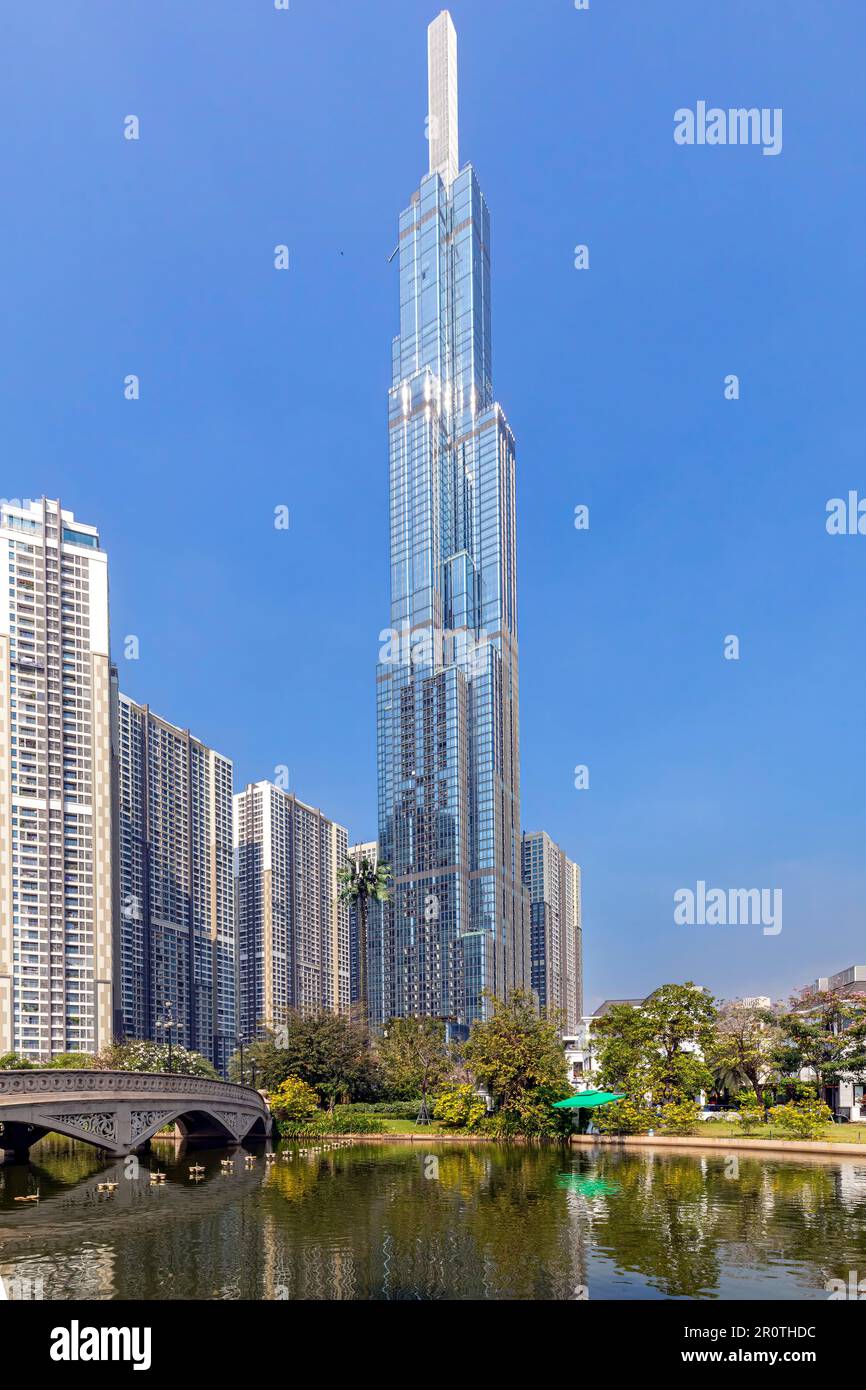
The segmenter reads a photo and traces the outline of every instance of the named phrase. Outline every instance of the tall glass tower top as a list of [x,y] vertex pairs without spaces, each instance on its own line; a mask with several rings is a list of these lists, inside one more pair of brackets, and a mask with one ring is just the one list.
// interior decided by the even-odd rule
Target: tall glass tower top
[[379,855],[392,867],[392,903],[369,940],[369,1015],[374,1022],[412,1014],[440,1017],[462,1027],[489,1011],[489,994],[503,995],[528,979],[528,904],[521,882],[514,438],[492,391],[489,212],[472,166],[459,167],[456,33],[450,15],[444,10],[428,28],[428,112],[429,170],[399,220],[400,331],[393,344],[389,405],[391,620],[381,637],[378,700]]

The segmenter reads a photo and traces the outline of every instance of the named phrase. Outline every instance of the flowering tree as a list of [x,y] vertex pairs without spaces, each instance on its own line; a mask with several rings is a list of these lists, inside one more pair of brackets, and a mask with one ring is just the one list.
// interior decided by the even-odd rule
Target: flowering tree
[[[102,1049],[93,1059],[93,1069],[98,1070],[111,1070],[145,1072],[168,1072],[169,1051],[168,1046],[145,1040],[130,1040],[120,1043],[113,1043]],[[171,1069],[174,1073],[219,1079],[216,1070],[206,1058],[181,1046],[174,1045],[171,1054]]]

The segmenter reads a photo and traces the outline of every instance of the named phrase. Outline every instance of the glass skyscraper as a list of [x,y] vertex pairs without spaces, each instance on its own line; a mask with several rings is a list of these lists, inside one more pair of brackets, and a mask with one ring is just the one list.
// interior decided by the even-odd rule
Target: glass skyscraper
[[380,856],[392,869],[392,899],[381,933],[370,938],[368,1009],[372,1022],[414,1014],[440,1017],[461,1027],[490,1012],[485,993],[503,996],[528,982],[529,905],[521,880],[515,531],[515,452],[513,435],[493,392],[491,352],[490,219],[475,171],[458,163],[457,33],[445,10],[428,28],[429,170],[399,220],[400,332],[393,342],[389,412],[390,474],[391,626],[381,634],[377,703]]

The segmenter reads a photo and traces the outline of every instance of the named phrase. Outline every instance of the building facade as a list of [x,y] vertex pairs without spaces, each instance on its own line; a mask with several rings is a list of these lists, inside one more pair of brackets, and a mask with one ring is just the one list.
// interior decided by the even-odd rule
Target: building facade
[[[381,981],[377,978],[371,982],[370,962],[378,963],[382,957],[382,939],[386,921],[385,905],[372,899],[367,905],[367,968],[365,973],[367,982],[367,1003],[372,995],[377,1001],[377,1014],[381,995]],[[357,904],[349,903],[350,1000],[353,1005],[362,1003],[361,994],[360,950],[360,919]],[[365,858],[375,868],[378,863],[378,845],[376,841],[368,841],[349,846],[346,854],[358,864]]]
[[237,1040],[236,941],[234,909],[232,823],[232,761],[123,694],[117,694],[116,738],[118,771],[117,828],[119,875],[119,965],[116,995],[117,1035],[166,1042],[170,1029],[172,1041],[203,1054],[224,1074]]
[[544,831],[524,833],[522,844],[523,879],[530,897],[530,981],[542,1008],[559,1012],[565,1033],[572,1034],[578,1029],[583,1013],[581,890],[580,869]]
[[15,1051],[33,1062],[67,1051],[95,1051],[112,1040],[113,904],[111,808],[112,796],[108,565],[96,528],[80,522],[57,501],[0,504],[0,560],[4,576],[0,592],[0,1052]]
[[513,435],[493,392],[491,349],[490,215],[474,171],[459,164],[456,36],[450,16],[444,10],[428,29],[429,170],[399,220],[400,333],[393,341],[389,420],[391,594],[390,627],[382,632],[377,682],[379,853],[392,870],[391,897],[378,956],[370,961],[370,1019],[375,1023],[392,1016],[429,1015],[466,1027],[490,1010],[485,992],[502,996],[528,979],[528,904],[521,878],[515,529],[515,452]]
[[277,1027],[289,1008],[309,1014],[325,1010],[344,1012],[350,1008],[351,983],[349,915],[347,906],[339,900],[337,872],[346,863],[348,840],[346,829],[270,782],[253,783],[235,797],[234,829],[238,947],[239,1018],[241,1035],[248,1041],[265,1029]]

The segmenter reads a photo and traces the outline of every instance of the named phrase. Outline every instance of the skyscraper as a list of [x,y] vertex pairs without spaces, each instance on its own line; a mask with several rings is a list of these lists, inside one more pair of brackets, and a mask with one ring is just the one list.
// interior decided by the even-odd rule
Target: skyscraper
[[580,869],[544,831],[526,833],[523,837],[523,878],[529,892],[531,905],[531,984],[542,1007],[559,1012],[565,1032],[573,1033],[579,1026],[583,1009],[581,898]]
[[239,961],[239,1002],[240,1032],[246,1041],[257,1036],[261,1026],[275,1027],[289,1008],[309,1014],[325,1010],[347,1012],[350,1002],[349,910],[338,898],[337,872],[346,862],[348,837],[345,829],[286,791],[266,781],[251,784],[235,797],[235,860]]
[[173,1041],[204,1055],[223,1073],[236,1044],[236,938],[234,909],[232,824],[232,761],[121,693],[117,698],[119,925],[118,1032],[127,1037],[167,1042],[170,1027]]
[[[366,982],[366,992],[362,987],[362,975],[360,965],[361,927],[361,913],[357,902],[349,902],[350,981],[350,999],[353,1004],[360,1002],[365,992],[364,1006],[369,1011],[371,994],[378,993],[379,979],[375,980],[371,989],[369,977]],[[386,920],[386,905],[371,897],[366,906],[367,959],[379,959],[382,947],[382,934]],[[347,856],[359,866],[365,858],[375,870],[378,863],[378,843],[374,841],[356,843],[348,847]],[[377,1016],[382,1011],[376,1007]]]
[[68,1050],[95,1051],[112,1040],[112,936],[111,749],[108,565],[95,527],[79,522],[56,501],[0,503],[0,758],[0,1053],[13,1050],[36,1062]]
[[392,868],[392,899],[380,945],[370,942],[370,1020],[415,1014],[443,1017],[465,1027],[490,1009],[483,992],[502,996],[528,978],[528,906],[521,880],[514,440],[503,412],[493,395],[491,352],[490,218],[475,172],[459,165],[456,33],[446,10],[428,27],[429,169],[399,221],[400,334],[393,341],[389,405],[391,620],[381,639],[377,702],[380,856]]

